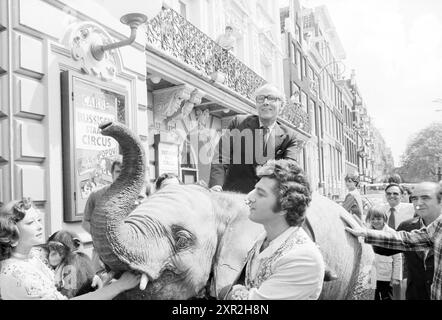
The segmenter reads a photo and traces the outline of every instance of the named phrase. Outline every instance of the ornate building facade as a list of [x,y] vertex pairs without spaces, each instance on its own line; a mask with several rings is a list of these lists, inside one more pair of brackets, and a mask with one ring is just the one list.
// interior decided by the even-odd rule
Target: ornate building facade
[[[167,145],[174,154],[178,153],[178,163],[174,163],[175,171],[186,182],[198,180],[209,181],[210,163],[204,160],[210,159],[222,129],[226,127],[230,119],[237,114],[256,113],[255,106],[252,95],[255,89],[268,81],[282,88],[282,53],[279,29],[279,8],[274,2],[262,0],[257,1],[215,0],[178,0],[168,1],[163,9],[147,26],[146,62],[147,70],[148,106],[150,158],[150,176],[153,178],[161,173],[157,164],[165,159],[158,158],[158,145]],[[225,51],[215,42],[219,35],[223,33],[226,26],[232,27],[235,41],[233,50]],[[290,113],[284,113],[286,124],[290,125]],[[194,137],[198,131],[199,137]],[[206,133],[201,135],[202,130]]]
[[310,116],[311,126],[311,136],[304,150],[306,162],[306,169],[309,174],[313,188],[332,198],[339,198],[343,193],[342,175],[344,170],[344,146],[343,123],[343,93],[339,82],[342,71],[341,66],[337,61],[345,57],[344,51],[325,7],[310,9],[302,7],[300,1],[291,1],[289,7],[281,11],[282,28],[283,36],[286,44],[285,75],[285,86],[286,94],[292,97]]
[[287,8],[281,9],[281,28],[284,51],[284,86],[286,94],[292,97],[296,105],[304,109],[309,115],[311,132],[304,149],[305,168],[309,175],[313,188],[334,199],[341,199],[346,193],[344,178],[349,173],[360,175],[361,184],[370,183],[375,179],[375,163],[378,150],[374,148],[377,136],[373,134],[373,126],[368,115],[366,106],[357,85],[354,73],[346,80],[345,75],[345,52],[327,9],[325,6],[310,8],[303,6],[302,1],[292,0]]
[[[348,93],[341,83],[339,67],[333,60],[340,59],[342,51],[325,10],[304,11],[290,7],[289,17],[297,17],[283,24],[284,35],[281,39],[281,21],[278,3],[270,0],[173,0],[163,1],[45,0],[0,0],[0,203],[27,196],[31,197],[42,211],[46,236],[60,229],[74,230],[87,244],[91,238],[81,227],[83,209],[90,192],[110,182],[110,161],[119,151],[115,141],[102,139],[97,127],[100,122],[107,120],[122,122],[137,133],[145,148],[148,159],[148,175],[145,179],[151,181],[164,172],[176,172],[186,184],[199,180],[208,181],[211,157],[221,131],[236,114],[256,114],[252,93],[256,88],[269,81],[284,89],[289,100],[282,110],[278,121],[296,130],[300,139],[306,142],[298,159],[311,178],[314,189],[320,189],[324,194],[336,197],[343,193],[343,176],[350,169],[346,164],[357,165],[358,172],[370,166],[360,147],[367,139],[362,132],[344,134],[344,123],[352,130],[347,116],[349,109],[355,124],[362,116],[355,99],[359,92],[348,82]],[[91,49],[127,40],[130,29],[119,20],[128,10],[146,14],[149,20],[139,26],[133,42],[122,47],[97,52]],[[227,25],[233,26],[235,42],[233,51],[226,52],[215,41]],[[347,150],[347,137],[355,147]]]
[[98,131],[98,124],[103,121],[117,121],[126,124],[146,143],[148,134],[147,121],[147,108],[145,42],[145,28],[140,27],[132,45],[104,51],[99,59],[92,56],[91,45],[105,45],[127,39],[131,29],[118,20],[132,7],[128,4],[103,7],[101,1],[54,1],[24,0],[20,1],[0,0],[0,113],[0,201],[5,203],[13,199],[31,198],[43,214],[42,218],[46,237],[62,228],[74,231],[87,243],[91,237],[81,228],[80,223],[86,200],[91,190],[107,184],[111,180],[109,159],[118,153],[116,142],[103,138]]
[[[185,183],[208,179],[212,153],[222,129],[234,115],[256,113],[252,92],[267,81],[283,88],[283,67],[278,3],[268,0],[245,1],[235,0],[156,0],[149,1],[59,0],[0,0],[0,202],[6,202],[29,195],[44,214],[44,224],[46,237],[56,230],[67,229],[76,232],[85,243],[90,242],[90,237],[80,226],[85,203],[91,191],[111,182],[110,162],[119,151],[115,141],[102,139],[97,126],[104,119],[123,123],[136,132],[144,145],[148,159],[148,175],[145,179],[151,181],[164,172],[176,172]],[[300,109],[285,108],[279,120],[292,128],[309,126],[308,115]],[[144,13],[150,20],[139,25],[133,44],[126,40],[131,29],[119,20],[127,12]],[[233,51],[227,53],[215,41],[227,25],[233,26],[235,42]],[[112,44],[121,41],[126,43],[124,47],[112,48]],[[100,52],[101,45],[110,49]]]

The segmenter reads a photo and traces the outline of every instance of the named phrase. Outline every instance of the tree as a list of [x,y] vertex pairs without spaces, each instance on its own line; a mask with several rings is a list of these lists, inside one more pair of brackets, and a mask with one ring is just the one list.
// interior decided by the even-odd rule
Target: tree
[[374,174],[376,182],[386,182],[390,174],[392,174],[394,169],[394,162],[392,154],[391,149],[387,147],[386,143],[380,131],[374,126],[371,127],[374,137]]
[[390,175],[387,180],[386,182],[389,183],[393,183],[400,184],[402,182],[402,178],[401,177],[398,173],[393,173],[395,174]]
[[442,123],[434,123],[422,130],[412,137],[408,143],[406,150],[402,158],[403,164],[399,171],[405,182],[437,181],[438,179],[437,173],[438,167],[442,166]]

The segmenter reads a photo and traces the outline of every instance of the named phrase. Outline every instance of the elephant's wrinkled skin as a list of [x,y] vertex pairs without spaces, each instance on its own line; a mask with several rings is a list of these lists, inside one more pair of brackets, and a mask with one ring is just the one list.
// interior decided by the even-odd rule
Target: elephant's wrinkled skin
[[[147,275],[149,281],[145,290],[136,288],[126,292],[124,298],[131,299],[186,299],[197,296],[216,296],[222,288],[232,282],[242,267],[247,253],[256,238],[263,230],[261,226],[248,220],[248,209],[244,202],[244,195],[224,192],[214,193],[196,185],[169,186],[152,195],[134,210],[133,206],[144,183],[145,165],[145,157],[143,148],[137,137],[126,128],[116,123],[107,123],[100,126],[102,134],[114,137],[119,143],[123,152],[123,165],[121,175],[111,186],[97,205],[92,215],[91,230],[94,245],[104,263],[114,271],[133,270]],[[374,256],[371,247],[360,243],[351,236],[347,235],[339,215],[346,214],[344,209],[327,198],[314,194],[307,216],[316,239],[327,264],[338,275],[338,280],[324,283],[321,299],[360,299],[371,298],[373,294],[367,283]]]

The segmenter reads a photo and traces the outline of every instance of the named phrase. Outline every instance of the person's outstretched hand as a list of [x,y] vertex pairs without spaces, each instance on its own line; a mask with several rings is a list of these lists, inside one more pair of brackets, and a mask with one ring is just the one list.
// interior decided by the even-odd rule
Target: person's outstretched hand
[[125,291],[130,289],[134,287],[139,284],[141,278],[141,274],[135,274],[129,271],[127,271],[123,273],[119,279],[115,281],[120,287],[121,291]]
[[342,214],[340,216],[344,223],[350,227],[345,227],[345,230],[356,237],[362,236],[363,237],[367,236],[366,235],[366,229],[363,225],[362,221],[356,216],[354,215],[350,215],[348,213]]
[[110,271],[108,272],[104,272],[100,275],[101,281],[102,279],[103,286],[105,286],[109,284],[113,279],[115,275],[115,273],[114,271]]

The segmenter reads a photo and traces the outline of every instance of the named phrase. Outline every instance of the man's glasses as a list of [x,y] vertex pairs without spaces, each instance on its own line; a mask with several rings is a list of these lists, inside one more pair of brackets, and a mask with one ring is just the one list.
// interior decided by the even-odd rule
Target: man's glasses
[[399,196],[400,194],[399,193],[391,192],[386,192],[386,195],[389,196]]
[[256,97],[256,102],[261,103],[263,103],[267,98],[267,101],[272,102],[281,101],[281,98],[277,97],[278,96],[268,95],[259,95],[257,96]]

